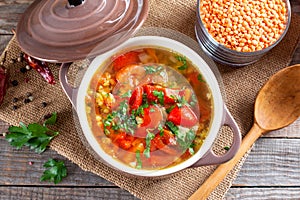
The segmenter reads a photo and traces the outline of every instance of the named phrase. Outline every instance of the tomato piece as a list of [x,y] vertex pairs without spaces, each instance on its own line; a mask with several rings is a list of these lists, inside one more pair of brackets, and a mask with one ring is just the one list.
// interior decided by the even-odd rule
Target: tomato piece
[[174,134],[172,134],[172,132],[168,130],[163,129],[165,130],[163,130],[163,135],[161,137],[164,144],[169,145],[169,144],[172,145],[176,145],[176,140]]
[[138,54],[140,53],[133,51],[131,51],[120,55],[116,58],[113,61],[113,68],[115,71],[119,71],[122,68],[128,65],[133,64],[139,63],[139,59]]
[[112,140],[114,142],[119,143],[119,141],[124,140],[126,136],[126,133],[124,132],[120,132],[122,133],[113,133],[109,134],[109,136]]
[[159,134],[155,134],[157,135],[151,140],[151,146],[153,146],[157,148],[158,149],[160,149],[164,147],[165,145],[162,140]]
[[187,127],[189,127],[193,126],[197,124],[198,120],[196,115],[191,108],[187,106],[183,106],[179,108],[177,105],[174,109],[172,109],[168,117],[168,121],[170,121],[174,123],[175,125],[179,125]]
[[129,104],[131,109],[136,109],[142,104],[143,96],[143,88],[141,87],[137,87],[133,92],[129,100]]
[[171,104],[175,103],[176,98],[175,100],[175,98],[180,95],[180,91],[182,90],[180,90],[165,88],[164,91],[164,102],[167,104]]
[[119,147],[120,147],[125,150],[129,149],[132,145],[131,142],[132,141],[124,140],[120,140],[118,141]]

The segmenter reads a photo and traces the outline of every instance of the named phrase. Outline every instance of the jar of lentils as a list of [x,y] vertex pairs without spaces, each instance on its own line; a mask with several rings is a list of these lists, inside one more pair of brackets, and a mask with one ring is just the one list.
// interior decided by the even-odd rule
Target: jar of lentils
[[243,66],[248,65],[257,61],[266,53],[279,43],[287,32],[290,23],[291,11],[289,0],[198,0],[197,5],[197,20],[195,28],[196,36],[200,46],[213,60],[222,64],[233,66]]

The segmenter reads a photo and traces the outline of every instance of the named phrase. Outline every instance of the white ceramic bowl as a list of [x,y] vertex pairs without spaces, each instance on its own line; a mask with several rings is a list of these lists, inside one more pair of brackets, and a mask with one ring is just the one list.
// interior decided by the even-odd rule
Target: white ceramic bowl
[[[91,148],[106,164],[126,173],[133,175],[153,177],[156,176],[161,176],[173,173],[192,166],[206,165],[220,163],[227,161],[233,157],[237,151],[240,145],[241,137],[240,132],[237,125],[228,111],[223,101],[217,80],[207,63],[195,52],[183,44],[171,39],[157,36],[138,36],[130,39],[116,48],[104,54],[98,56],[93,60],[85,73],[78,90],[70,87],[66,79],[66,75],[69,64],[62,64],[60,75],[61,84],[72,102],[77,112],[84,135]],[[105,152],[100,146],[92,132],[87,119],[85,103],[85,99],[90,82],[93,76],[101,64],[122,50],[127,49],[131,49],[134,47],[144,47],[155,46],[173,50],[187,57],[199,70],[205,79],[211,90],[213,98],[213,117],[208,135],[200,149],[189,159],[175,166],[164,169],[156,170],[150,170],[136,169],[128,166],[113,158]],[[219,129],[223,124],[230,126],[234,133],[234,141],[229,151],[225,154],[221,156],[216,156],[212,151],[212,146],[217,136]]]

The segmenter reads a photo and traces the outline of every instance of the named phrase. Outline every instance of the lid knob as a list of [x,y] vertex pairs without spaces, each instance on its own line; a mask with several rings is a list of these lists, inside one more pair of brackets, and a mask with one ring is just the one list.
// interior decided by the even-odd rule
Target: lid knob
[[80,5],[85,1],[83,0],[68,0],[70,6],[76,6]]

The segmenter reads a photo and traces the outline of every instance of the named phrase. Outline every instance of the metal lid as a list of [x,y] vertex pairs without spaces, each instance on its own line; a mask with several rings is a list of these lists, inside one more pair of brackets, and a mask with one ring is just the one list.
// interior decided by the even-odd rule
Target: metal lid
[[17,40],[23,51],[35,58],[50,62],[69,62],[95,56],[108,51],[114,48],[125,41],[133,35],[146,19],[149,7],[148,0],[77,0],[73,1],[61,0],[35,0],[25,12],[19,22],[17,28]]

